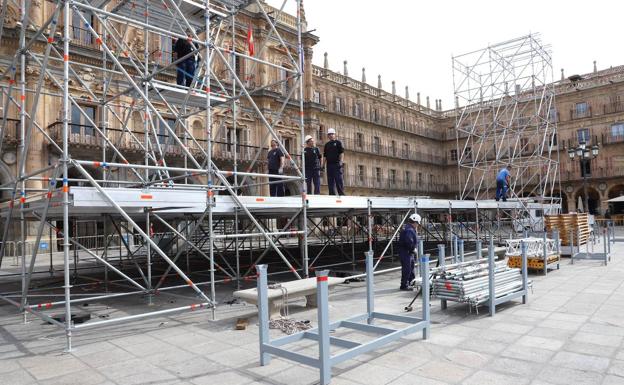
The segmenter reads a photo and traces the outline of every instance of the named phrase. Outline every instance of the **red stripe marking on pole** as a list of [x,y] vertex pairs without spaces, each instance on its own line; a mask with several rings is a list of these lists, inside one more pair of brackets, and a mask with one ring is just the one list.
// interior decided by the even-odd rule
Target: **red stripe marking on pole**
[[342,200],[336,200],[336,203],[342,203]]
[[67,186],[63,186],[62,191],[64,193],[69,193],[69,187]]
[[48,43],[52,43],[54,42],[54,38],[52,37],[48,37],[48,40],[47,38]]
[[63,59],[65,62],[69,61],[69,55],[65,54],[63,57]]
[[321,282],[328,281],[328,276],[321,276],[317,277],[317,282]]
[[140,197],[140,199],[144,199],[146,200],[153,199],[153,196],[150,194],[142,194]]
[[193,286],[193,282],[191,280],[187,280],[187,282],[186,282],[189,286]]
[[291,267],[290,270],[292,272],[296,272],[296,269],[293,267]]
[[100,167],[100,162],[96,161],[94,161],[93,164],[94,167],[96,168]]
[[256,198],[256,202],[263,202],[266,200],[263,198]]

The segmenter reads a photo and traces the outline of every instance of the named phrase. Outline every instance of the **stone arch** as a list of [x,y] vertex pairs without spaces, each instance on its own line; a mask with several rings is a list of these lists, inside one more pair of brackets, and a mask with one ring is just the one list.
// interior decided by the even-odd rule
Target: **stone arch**
[[[600,206],[600,199],[601,197],[599,191],[593,187],[589,186],[587,187],[588,197],[588,202],[589,208],[583,207],[583,211],[592,214],[599,214]],[[581,186],[574,195],[574,200],[571,206],[575,207],[575,211],[578,211],[578,199],[580,196],[583,201],[583,205],[585,205],[584,194],[584,190]]]

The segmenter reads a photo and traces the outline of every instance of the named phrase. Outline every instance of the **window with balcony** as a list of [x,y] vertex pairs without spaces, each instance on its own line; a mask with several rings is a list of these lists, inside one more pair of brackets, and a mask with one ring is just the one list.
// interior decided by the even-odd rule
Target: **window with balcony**
[[379,154],[380,152],[381,144],[380,137],[375,136],[374,138],[373,136],[373,149],[372,147],[373,152]]
[[397,155],[397,145],[395,140],[392,140],[391,143],[391,155],[396,157]]
[[421,172],[419,172],[418,175],[418,183],[421,184],[423,183],[423,177]]
[[94,135],[94,127],[91,122],[96,122],[96,107],[87,105],[80,105],[80,108],[73,104],[72,103],[71,110],[71,134],[77,134],[88,135],[90,136]]
[[313,94],[313,102],[319,104],[321,104],[321,95],[320,91],[316,91],[316,89]]
[[405,184],[408,188],[411,184],[411,172],[406,170],[404,173],[404,178]]
[[343,113],[343,102],[342,98],[336,96],[334,106],[335,112],[339,113]]
[[395,185],[396,183],[396,170],[394,169],[390,169],[389,172],[389,181],[391,185]]
[[612,138],[624,138],[624,123],[616,123],[611,126],[611,134]]
[[465,159],[468,160],[472,160],[472,151],[471,147],[466,147],[465,152]]
[[452,161],[457,161],[458,159],[458,153],[457,149],[452,149],[450,152],[450,157]]
[[379,121],[379,114],[378,109],[374,108],[373,107],[370,111],[370,118],[372,122],[378,123]]
[[408,143],[403,143],[402,153],[402,157],[405,158],[409,158],[409,149],[410,147]]
[[324,141],[325,137],[324,139],[325,126],[324,125],[320,125],[318,131],[318,133],[317,138],[319,142]]
[[[91,33],[78,13],[79,12],[72,12],[72,25],[71,30],[72,34],[72,38],[71,42],[74,44],[86,47],[90,47],[94,46],[95,40],[92,33]],[[82,15],[89,23],[93,28],[95,19],[93,14],[86,10]]]
[[365,166],[363,165],[358,165],[358,174],[357,172],[358,182],[361,184],[363,184],[365,180]]
[[355,143],[357,148],[362,148],[363,146],[363,134],[358,132],[357,134],[356,132],[356,143]]
[[589,128],[584,128],[577,130],[577,137],[578,143],[584,143],[589,144],[591,139],[590,136],[590,132]]
[[354,103],[353,105],[353,109],[352,114],[354,117],[361,118],[362,114],[362,105],[359,103]]
[[551,143],[550,146],[553,147],[557,146],[558,143],[557,138],[557,134],[555,133],[554,132],[551,139]]
[[549,110],[548,115],[548,120],[550,123],[554,123],[558,122],[558,115],[557,111],[555,107],[553,107]]
[[242,130],[238,129],[234,130],[233,128],[229,127],[228,129],[227,127],[226,142],[226,148],[228,152],[232,152],[234,148],[234,143],[237,143],[236,148],[236,153],[240,152],[240,146],[241,134]]
[[378,184],[381,183],[382,177],[382,169],[380,167],[376,167],[375,170],[375,179]]
[[586,102],[575,103],[574,116],[576,118],[581,118],[585,117],[589,115],[589,104]]

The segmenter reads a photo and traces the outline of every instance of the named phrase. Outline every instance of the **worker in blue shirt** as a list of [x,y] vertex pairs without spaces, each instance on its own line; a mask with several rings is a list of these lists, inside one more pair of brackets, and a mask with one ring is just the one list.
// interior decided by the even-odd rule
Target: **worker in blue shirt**
[[343,168],[344,148],[341,141],[336,139],[336,130],[333,128],[329,128],[327,133],[329,140],[324,146],[323,163],[322,170],[327,166],[327,180],[329,195],[335,195],[335,191],[337,191],[337,195],[342,196],[344,195],[343,175]]
[[503,202],[506,202],[507,196],[507,191],[510,186],[510,171],[512,167],[510,164],[501,169],[497,175],[496,180],[496,201],[500,201],[501,197]]
[[407,223],[399,236],[398,247],[402,270],[400,286],[400,290],[405,291],[409,291],[414,290],[409,286],[415,277],[414,272],[414,263],[418,245],[418,235],[416,229],[421,220],[421,216],[415,212],[407,219]]
[[[285,159],[283,152],[279,149],[277,141],[274,138],[271,142],[271,148],[268,152],[267,156],[268,168],[268,173],[274,175],[283,175],[283,171]],[[280,197],[284,196],[284,188],[283,183],[281,178],[273,178],[269,177],[269,183],[270,196],[274,197],[275,196]]]

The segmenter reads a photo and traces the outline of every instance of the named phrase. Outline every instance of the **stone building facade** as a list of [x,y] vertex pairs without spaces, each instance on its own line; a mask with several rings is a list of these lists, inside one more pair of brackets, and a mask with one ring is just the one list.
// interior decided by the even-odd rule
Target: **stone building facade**
[[[457,142],[454,126],[455,110],[442,110],[441,101],[410,94],[408,89],[397,91],[393,81],[390,92],[383,90],[382,78],[378,77],[376,87],[367,82],[364,68],[360,81],[348,75],[346,62],[342,73],[311,64],[318,37],[306,31],[303,35],[304,52],[304,120],[306,133],[318,138],[318,145],[323,146],[328,128],[334,127],[345,146],[345,187],[348,195],[417,195],[455,199],[458,193]],[[581,169],[578,160],[568,160],[567,149],[580,139],[601,144],[600,154],[588,167],[590,209],[601,214],[607,207],[606,199],[624,194],[624,99],[624,65],[582,75],[574,81],[564,78],[556,83],[557,142],[561,174],[561,194],[565,210],[575,210],[579,195],[583,194]],[[141,143],[146,122],[131,97],[120,98],[118,104],[104,108],[85,88],[100,97],[103,91],[102,75],[87,68],[102,66],[102,53],[95,40],[77,21],[72,27],[71,49],[74,53],[73,60],[84,65],[79,73],[81,81],[70,83],[72,93],[79,101],[85,113],[76,113],[71,123],[70,149],[75,156],[100,159],[102,153],[113,155],[84,114],[90,115],[93,122],[107,128],[109,137],[130,160],[137,160],[144,155],[139,146],[122,131],[123,110],[133,106],[129,124]],[[261,151],[260,160],[264,159],[269,141],[266,128],[259,122],[255,112],[243,100],[235,123],[230,110],[215,112],[213,127],[214,156],[218,164],[230,166],[235,156],[240,168],[247,168],[257,151]],[[279,110],[293,83],[289,81],[280,86],[269,86],[278,79],[286,79],[288,74],[237,58],[233,63],[238,76],[250,86],[266,86],[252,97],[267,117]],[[270,40],[270,29],[253,7],[241,13],[233,41],[226,39],[220,43],[238,52],[245,52],[247,27],[252,25],[256,47],[268,47],[260,51],[259,58],[272,63],[287,63],[288,53],[274,39]],[[20,112],[14,105],[0,112],[8,121],[0,162],[0,183],[6,183],[16,174],[19,155],[19,134]],[[57,94],[59,87],[47,74],[44,85],[46,92],[34,118],[55,142],[60,140],[61,101]],[[298,105],[289,103],[279,121],[273,122],[288,151],[296,155],[301,151]],[[59,154],[40,132],[34,131],[25,168],[27,173],[42,168],[55,161]],[[0,57],[4,67],[17,51],[17,10],[9,3],[5,24]],[[147,49],[150,66],[167,65],[171,60],[171,41],[158,36],[148,36]],[[184,165],[184,157],[178,145],[167,138],[168,133],[154,121],[150,123],[161,137],[163,150],[169,165]],[[53,6],[50,2],[33,1],[30,13],[34,28],[49,17]],[[186,123],[198,141],[206,141],[205,121],[201,115],[191,115]],[[282,14],[277,26],[292,44],[296,41],[294,17]],[[143,32],[130,29],[128,45],[141,58],[146,42]],[[35,66],[28,66],[26,88],[35,89],[39,73]],[[112,180],[127,180],[133,177],[123,170],[112,170],[107,177]],[[175,82],[175,73],[169,70],[158,77],[160,81]],[[267,187],[248,188],[247,193],[268,195]],[[215,63],[215,74],[224,73],[225,65]],[[112,95],[122,88],[113,84],[109,90]],[[259,162],[255,171],[265,171],[266,164]],[[178,122],[173,119],[170,123],[182,135]],[[26,104],[32,103],[33,92],[26,94]],[[44,182],[32,181],[30,187],[42,187]],[[614,212],[624,212],[624,207],[615,206]],[[224,77],[223,82],[231,84],[234,80]],[[37,49],[44,50],[45,41]]]

